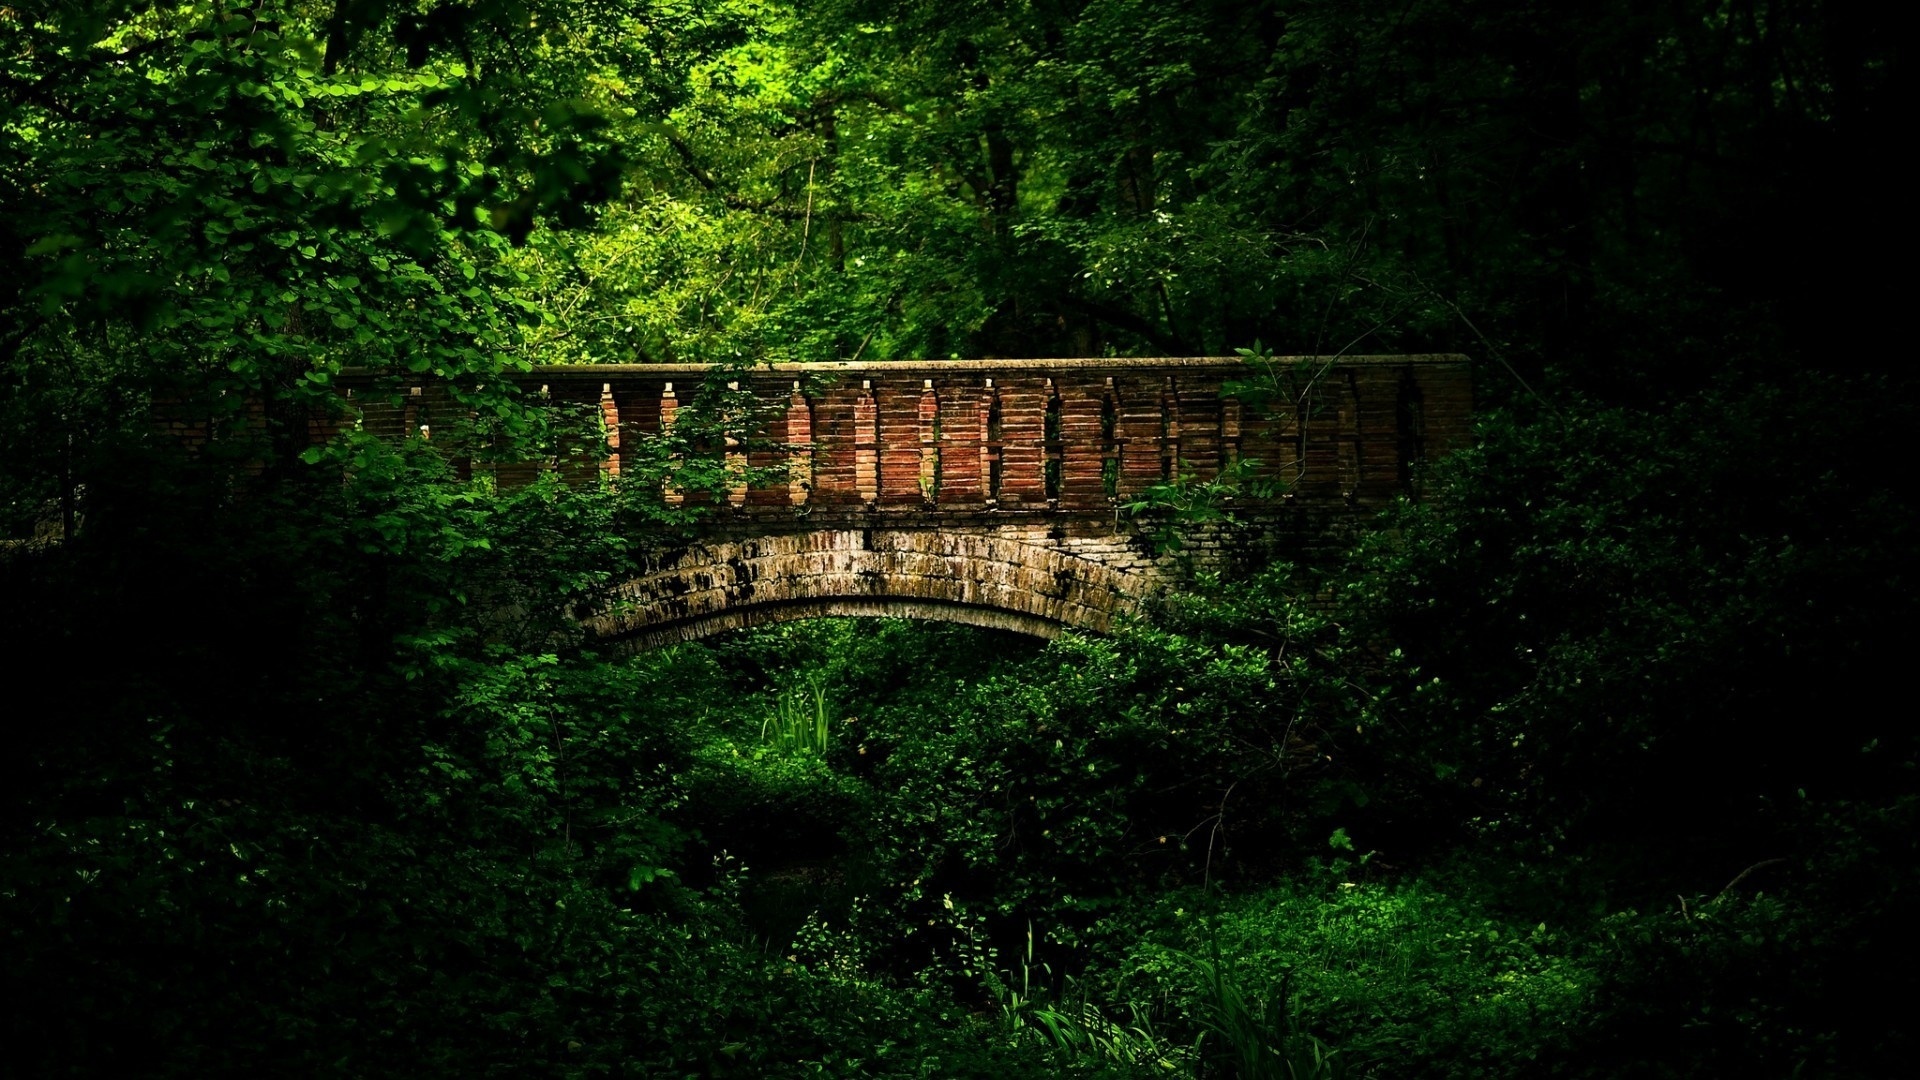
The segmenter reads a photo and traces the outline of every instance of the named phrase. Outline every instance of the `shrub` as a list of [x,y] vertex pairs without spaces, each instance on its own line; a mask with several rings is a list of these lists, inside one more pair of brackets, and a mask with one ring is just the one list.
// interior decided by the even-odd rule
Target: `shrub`
[[[1265,1039],[1277,1052],[1290,1014],[1274,1011],[1288,990],[1301,1027],[1315,1031],[1340,1050],[1353,1067],[1376,1067],[1387,1075],[1469,1076],[1519,1072],[1565,1039],[1581,1021],[1593,975],[1574,958],[1569,940],[1543,926],[1515,926],[1489,914],[1482,905],[1418,883],[1333,882],[1322,886],[1286,884],[1218,901],[1217,911],[1201,914],[1210,901],[1193,893],[1163,897],[1127,920],[1148,929],[1113,970],[1100,976],[1113,995],[1165,1002],[1203,1028],[1237,1031],[1236,1047]],[[1208,956],[1196,982],[1194,953]]]

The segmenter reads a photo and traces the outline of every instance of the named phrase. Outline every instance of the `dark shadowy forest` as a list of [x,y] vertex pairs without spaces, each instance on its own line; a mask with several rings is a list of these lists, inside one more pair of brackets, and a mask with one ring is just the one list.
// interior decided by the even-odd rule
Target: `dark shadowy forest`
[[[0,0],[0,656],[7,678],[0,800],[1,1072],[23,1076],[1043,1076],[1341,1077],[1896,1076],[1913,1067],[1920,745],[1899,682],[1915,620],[1914,383],[1904,338],[1909,60],[1890,7],[1821,0],[1024,0],[400,0]],[[595,649],[574,621],[653,546],[698,528],[698,463],[715,442],[691,422],[594,483],[593,439],[509,378],[537,364],[1233,354],[1461,352],[1474,358],[1478,429],[1348,550],[1194,580],[1120,635],[1034,640],[938,623],[801,621],[622,658]],[[336,383],[349,370],[448,385],[471,419],[398,444],[356,431]],[[512,487],[450,463],[448,444],[487,462],[586,460]],[[201,416],[212,438],[190,450],[161,420]]]

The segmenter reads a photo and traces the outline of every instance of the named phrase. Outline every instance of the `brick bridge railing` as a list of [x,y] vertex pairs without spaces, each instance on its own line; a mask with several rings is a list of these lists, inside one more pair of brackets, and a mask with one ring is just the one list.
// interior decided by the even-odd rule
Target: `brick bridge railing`
[[[1336,543],[1407,485],[1418,462],[1460,444],[1469,431],[1471,396],[1466,359],[1452,354],[1276,360],[1270,369],[1233,358],[1007,360],[793,364],[729,374],[771,419],[728,446],[736,476],[772,477],[772,482],[733,484],[697,544],[656,552],[612,604],[586,621],[593,635],[631,651],[757,623],[826,615],[897,615],[973,623],[1049,636],[1068,626],[1103,632],[1193,566],[1217,566]],[[598,410],[607,432],[608,474],[678,422],[708,368],[692,364],[541,367],[528,377],[556,400]],[[1217,526],[1191,540],[1178,559],[1159,554],[1117,508],[1174,476],[1208,480],[1229,468],[1279,494],[1261,501],[1237,496],[1235,527]],[[363,422],[371,429],[415,432],[426,421],[435,395],[426,387],[392,401],[362,401]]]

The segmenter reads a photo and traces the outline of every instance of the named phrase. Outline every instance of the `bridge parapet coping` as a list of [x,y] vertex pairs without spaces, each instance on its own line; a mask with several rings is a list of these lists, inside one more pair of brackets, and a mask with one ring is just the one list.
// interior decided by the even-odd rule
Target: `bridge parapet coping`
[[[912,360],[791,362],[745,366],[706,364],[636,364],[536,365],[519,381],[592,381],[604,376],[694,379],[721,372],[744,379],[777,378],[783,375],[864,375],[869,377],[983,375],[1100,371],[1237,372],[1344,367],[1458,366],[1470,362],[1463,354],[1435,353],[1427,354],[1367,354],[1336,356],[1274,356],[1255,361],[1239,356],[1187,357],[930,359]],[[349,376],[363,376],[370,373],[354,371]]]

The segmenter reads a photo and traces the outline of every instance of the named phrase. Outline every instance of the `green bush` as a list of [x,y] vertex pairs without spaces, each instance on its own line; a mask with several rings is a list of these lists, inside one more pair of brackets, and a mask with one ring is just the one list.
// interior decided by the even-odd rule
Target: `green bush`
[[[1219,900],[1192,893],[1159,898],[1139,913],[1117,918],[1145,931],[1114,968],[1099,975],[1107,993],[1121,999],[1162,1002],[1202,1026],[1276,1029],[1279,1022],[1267,1014],[1287,987],[1301,1026],[1327,1040],[1351,1066],[1384,1075],[1454,1076],[1520,1074],[1580,1026],[1594,979],[1566,937],[1543,926],[1518,926],[1492,915],[1480,904],[1419,883],[1393,884],[1336,881],[1323,888],[1296,882]],[[1193,955],[1208,958],[1197,974]],[[1236,994],[1245,1007],[1229,1007]]]
[[1920,980],[1909,961],[1920,947],[1920,800],[1909,796],[1881,805],[1846,802],[1805,807],[1797,816],[1801,843],[1786,857],[1763,860],[1744,869],[1718,893],[1678,897],[1656,907],[1619,911],[1601,919],[1591,953],[1598,976],[1594,1017],[1566,1071],[1594,1078],[1617,1075],[1886,1076],[1904,1073],[1916,1050],[1908,1004],[1920,993]]

